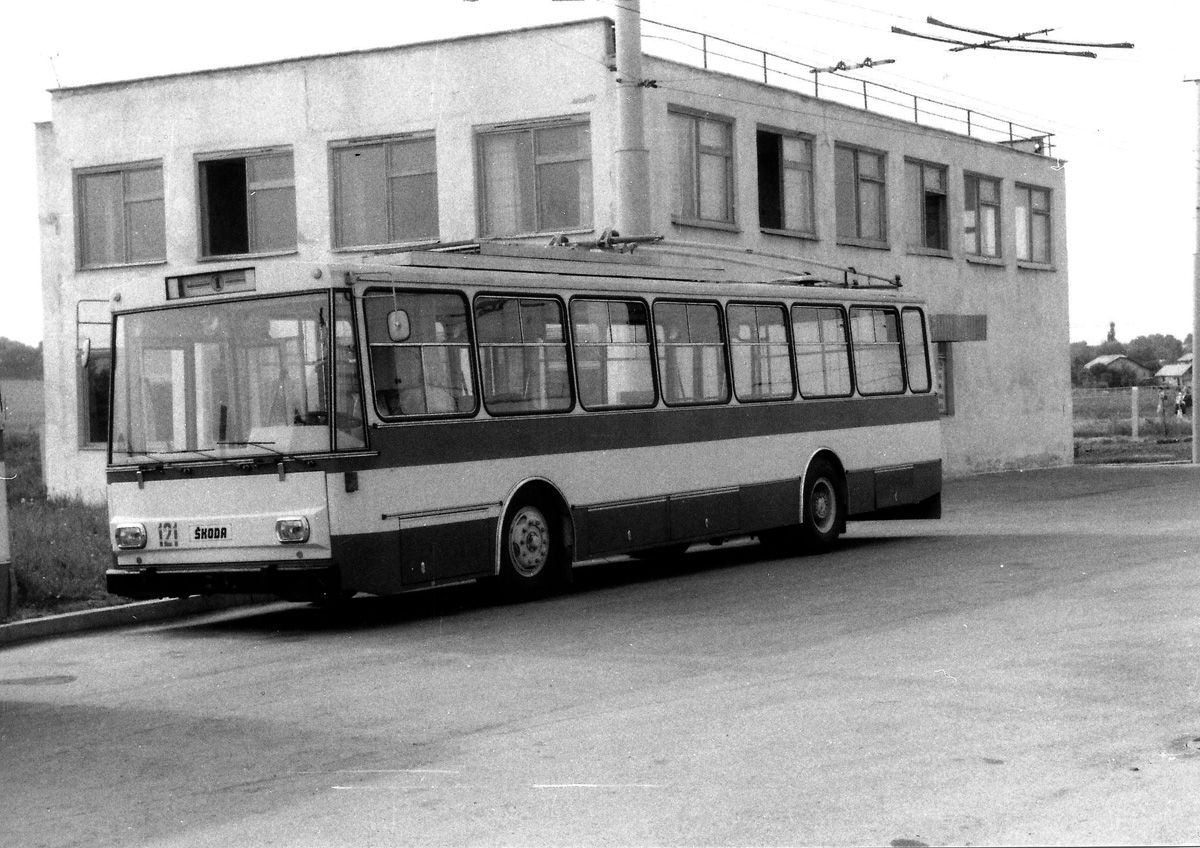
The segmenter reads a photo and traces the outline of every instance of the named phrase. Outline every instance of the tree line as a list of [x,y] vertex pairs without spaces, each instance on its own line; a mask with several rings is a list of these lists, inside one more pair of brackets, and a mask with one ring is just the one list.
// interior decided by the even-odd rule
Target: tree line
[[1087,363],[1100,356],[1120,354],[1156,373],[1164,365],[1178,361],[1181,356],[1192,349],[1192,334],[1188,334],[1182,341],[1171,335],[1156,334],[1139,336],[1126,343],[1117,340],[1115,324],[1111,324],[1106,341],[1098,345],[1090,345],[1086,342],[1073,342],[1070,346],[1072,384],[1076,386],[1103,385],[1119,386],[1134,385],[1137,379],[1123,371],[1097,368],[1089,372],[1085,367]]
[[42,380],[43,375],[43,357],[42,342],[35,347],[0,336],[0,379]]

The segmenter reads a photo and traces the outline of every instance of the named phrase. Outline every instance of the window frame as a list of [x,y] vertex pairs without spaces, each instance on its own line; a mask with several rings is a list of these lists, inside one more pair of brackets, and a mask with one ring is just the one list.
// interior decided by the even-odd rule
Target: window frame
[[[816,201],[815,135],[766,125],[758,125],[756,129],[756,150],[759,226],[763,232],[816,239],[818,235],[817,230]],[[778,176],[778,184],[775,188],[779,202],[779,219],[781,226],[776,227],[764,222],[762,143],[762,136],[771,136],[778,139],[778,157],[776,165]],[[807,196],[805,205],[810,226],[806,228],[791,226],[787,215],[787,175],[789,171],[807,175]],[[807,163],[786,159],[784,140],[789,138],[797,140],[807,149]]]
[[[198,261],[214,261],[226,259],[259,256],[288,255],[298,252],[299,228],[296,189],[295,153],[291,145],[282,145],[255,149],[197,154],[195,158],[197,187],[199,240]],[[211,214],[209,191],[206,170],[210,163],[235,161],[242,160],[245,171],[245,201],[247,250],[243,252],[227,253],[210,252]],[[290,243],[287,247],[259,248],[253,203],[255,191],[260,189],[290,189],[293,212]],[[291,161],[291,181],[253,182],[250,173],[250,160],[267,159],[287,155]]]
[[[478,375],[478,397],[480,406],[490,417],[507,418],[535,415],[561,415],[573,412],[577,404],[577,390],[574,380],[574,368],[572,344],[570,336],[570,315],[562,295],[546,292],[531,292],[479,290],[469,298],[469,320],[473,330],[471,337],[477,361]],[[564,370],[567,387],[567,405],[560,409],[532,409],[508,411],[494,411],[488,404],[484,362],[485,347],[499,347],[498,343],[484,343],[479,337],[477,308],[479,301],[489,299],[549,301],[557,304],[562,322],[562,345],[565,357]]]
[[[1016,235],[1016,259],[1020,262],[1043,267],[1052,265],[1054,260],[1053,248],[1052,191],[1047,187],[1024,183],[1016,183],[1015,188],[1014,219],[1014,228]],[[1035,243],[1035,223],[1040,220],[1045,220],[1045,259],[1033,256]],[[1033,201],[1035,194],[1043,196],[1045,200],[1045,210],[1035,208]],[[1023,247],[1028,255],[1022,257]],[[1023,211],[1025,220],[1021,221]]]
[[[835,142],[834,155],[835,226],[838,244],[885,249],[890,249],[890,223],[888,213],[888,156],[886,151],[847,143]],[[842,182],[838,177],[838,154],[841,150],[853,154],[851,179],[853,185],[854,235],[843,233],[842,209],[847,208],[839,197],[839,188]],[[862,187],[864,183],[879,186],[880,195],[879,200],[878,224],[881,237],[863,236]],[[860,160],[863,155],[877,157],[880,172],[878,176],[863,176]]]
[[[363,295],[364,348],[366,353],[371,407],[383,423],[404,423],[417,420],[470,418],[477,415],[482,406],[482,388],[480,383],[473,323],[472,300],[463,290],[438,288],[394,289],[371,287]],[[384,298],[389,296],[389,291],[398,291],[406,295],[430,295],[453,296],[460,298],[464,307],[465,324],[467,333],[465,344],[472,382],[475,389],[473,397],[474,403],[471,409],[441,412],[399,413],[384,412],[379,403],[379,388],[376,379],[376,367],[373,352],[376,347],[424,347],[431,343],[394,342],[390,340],[378,341],[371,337],[371,322],[367,314],[367,300],[374,297]],[[445,348],[451,345],[442,343]]]
[[[569,343],[573,362],[574,390],[580,407],[586,411],[594,413],[612,411],[650,409],[656,407],[661,396],[659,382],[657,357],[655,351],[653,314],[650,302],[646,298],[629,295],[604,295],[583,294],[572,296],[567,303],[567,320],[570,327]],[[578,347],[580,342],[576,335],[574,310],[576,303],[600,303],[639,304],[645,309],[647,338],[646,347],[650,371],[651,399],[647,404],[606,404],[590,405],[584,400],[579,371],[581,360]],[[608,344],[587,342],[589,346],[608,347]]]
[[[796,375],[797,391],[800,397],[806,400],[817,400],[849,398],[854,396],[856,389],[852,345],[848,312],[845,305],[838,303],[815,303],[799,301],[791,303],[788,311],[789,331],[792,338],[792,354],[794,362],[800,353],[800,347],[795,334],[795,311],[799,309],[834,310],[839,314],[842,324],[842,352],[845,357],[847,390],[841,393],[829,394],[805,394],[802,385],[801,374],[798,361],[794,365]],[[830,346],[823,337],[819,341],[821,356],[823,365]],[[818,313],[818,332],[824,332]]]
[[[916,306],[902,306],[900,310],[900,330],[905,383],[907,391],[913,394],[929,394],[933,389],[933,376],[931,370],[929,351],[929,333],[924,310]],[[914,383],[912,375],[912,353],[909,340],[908,327],[905,321],[906,316],[914,314],[918,317],[921,333],[920,343],[921,349],[920,353],[924,366],[924,388],[914,388]]]
[[[431,130],[393,135],[330,142],[329,159],[331,242],[332,249],[336,251],[430,243],[436,243],[440,237],[440,212],[438,188],[437,149],[435,132]],[[388,241],[353,243],[344,238],[344,229],[341,170],[339,155],[349,150],[383,148],[383,173],[379,176],[383,185],[384,225]],[[393,203],[392,181],[397,179],[428,175],[433,176],[432,211],[434,230],[432,234],[409,238],[398,238],[396,209]],[[397,174],[393,172],[393,149],[400,146],[421,144],[427,142],[432,144],[432,169]]]
[[[908,384],[906,379],[903,342],[903,332],[900,307],[894,306],[868,303],[866,304],[852,304],[848,311],[848,329],[850,340],[851,357],[855,389],[859,396],[868,397],[900,396],[906,393]],[[898,390],[868,391],[864,389],[864,381],[860,375],[859,348],[891,346],[891,342],[881,342],[874,340],[859,342],[854,327],[855,311],[879,312],[894,315],[897,335],[895,346],[898,367],[897,374],[900,384]]]
[[[162,158],[134,162],[78,168],[73,171],[72,180],[74,194],[76,270],[87,270],[131,266],[161,264],[166,262],[166,243],[167,239],[165,198],[166,190],[166,175]],[[116,261],[89,261],[87,246],[87,226],[88,216],[83,184],[86,179],[106,175],[121,175],[121,212],[120,227],[121,257]],[[132,259],[131,234],[135,229],[130,222],[131,205],[156,201],[161,205],[162,224],[161,231],[160,256]],[[129,197],[128,177],[131,173],[157,170],[159,175],[159,189],[157,197],[147,196]]]
[[[667,111],[674,170],[672,178],[676,193],[672,200],[671,222],[678,225],[706,227],[738,231],[738,219],[736,207],[736,164],[735,155],[736,123],[733,117],[669,104]],[[719,156],[723,164],[725,217],[706,217],[702,199],[704,192],[702,156]],[[692,157],[687,178],[690,184],[691,207],[685,210],[683,193],[684,163],[682,152],[674,147],[676,119],[689,121],[689,153]],[[727,145],[723,148],[718,148],[701,142],[701,121],[722,125]]]
[[[511,237],[593,231],[595,227],[595,181],[591,118],[585,114],[550,119],[480,126],[474,128],[474,147],[476,183],[477,228],[480,238]],[[488,217],[487,161],[485,153],[486,139],[509,135],[515,136],[528,133],[533,187],[531,195],[534,229],[505,232],[492,229]],[[587,185],[587,208],[579,210],[581,219],[591,217],[569,226],[550,227],[542,219],[542,195],[539,175],[541,166],[565,163],[570,162],[583,163],[579,179]],[[537,132],[560,129],[568,127],[582,128],[586,135],[586,157],[552,156],[539,160]]]
[[[722,304],[716,300],[667,297],[655,299],[652,304],[651,317],[651,324],[654,331],[654,347],[659,381],[658,389],[664,405],[674,408],[729,405],[733,395],[727,326]],[[721,352],[720,364],[723,369],[723,397],[715,400],[696,400],[672,401],[665,385],[666,379],[663,359],[666,354],[667,343],[660,343],[657,337],[657,309],[662,304],[690,306],[710,306],[716,309],[716,324],[720,337],[719,343]],[[686,345],[697,346],[690,341],[690,334]],[[701,344],[713,344],[710,342],[702,342]]]
[[[905,180],[911,190],[917,192],[910,200],[910,208],[917,231],[909,233],[909,251],[926,255],[951,256],[949,217],[949,169],[947,165],[913,158],[904,158]],[[939,219],[936,237],[940,244],[930,244],[928,199],[931,194],[941,198]],[[929,190],[926,176],[929,171],[940,175],[941,192]],[[916,183],[909,179],[911,168],[916,168]]]
[[[730,360],[729,377],[733,395],[739,403],[754,403],[788,401],[794,400],[797,395],[797,382],[795,370],[795,360],[790,323],[790,311],[787,305],[781,302],[761,302],[732,300],[725,303],[724,312],[726,346]],[[759,394],[752,391],[744,397],[739,391],[735,353],[735,346],[742,346],[753,349],[767,348],[781,343],[757,341],[741,342],[735,341],[732,327],[731,309],[746,308],[755,310],[755,328],[762,326],[758,322],[757,309],[777,309],[781,317],[784,334],[783,346],[788,378],[788,392],[784,394]]]
[[[976,172],[964,172],[963,228],[964,250],[968,257],[986,261],[1003,260],[1004,256],[1002,237],[1003,233],[1002,218],[1003,187],[1001,179]],[[981,210],[984,206],[994,210],[992,236],[995,246],[995,253],[984,253],[983,224]],[[980,187],[984,182],[995,186],[995,201],[982,201]],[[969,231],[966,225],[966,215],[973,212],[975,216],[974,232]]]

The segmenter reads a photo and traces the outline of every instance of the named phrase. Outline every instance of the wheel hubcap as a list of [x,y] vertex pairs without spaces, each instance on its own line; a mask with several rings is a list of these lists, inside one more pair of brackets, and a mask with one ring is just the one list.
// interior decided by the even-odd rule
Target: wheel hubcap
[[515,570],[524,577],[532,577],[539,573],[548,561],[550,556],[549,529],[545,519],[541,512],[533,507],[527,506],[520,509],[513,518],[510,525],[509,542],[510,558]]
[[814,484],[811,494],[810,512],[815,528],[822,533],[827,533],[832,530],[836,519],[836,495],[829,481],[824,479],[819,479]]

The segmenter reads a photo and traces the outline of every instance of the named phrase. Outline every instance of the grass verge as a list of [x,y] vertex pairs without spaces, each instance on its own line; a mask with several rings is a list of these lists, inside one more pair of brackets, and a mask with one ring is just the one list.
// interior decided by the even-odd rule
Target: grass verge
[[9,520],[12,537],[11,555],[16,582],[14,620],[123,603],[124,599],[106,593],[104,574],[110,560],[106,508],[69,499],[47,498],[42,476],[40,442],[37,433],[5,432],[5,459],[8,481]]

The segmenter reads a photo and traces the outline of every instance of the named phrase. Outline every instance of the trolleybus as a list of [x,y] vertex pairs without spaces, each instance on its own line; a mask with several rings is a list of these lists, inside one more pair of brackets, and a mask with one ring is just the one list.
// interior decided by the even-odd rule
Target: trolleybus
[[135,599],[217,593],[272,593],[288,599],[334,599],[357,593],[390,594],[488,578],[517,594],[541,592],[568,578],[573,564],[617,554],[639,554],[746,536],[823,551],[836,543],[848,520],[941,516],[941,438],[923,305],[899,291],[809,284],[814,280],[735,281],[719,270],[689,269],[642,249],[633,255],[555,248],[483,246],[468,252],[413,251],[340,266],[281,262],[199,270],[115,294],[107,489],[114,562],[107,575],[108,591]]

